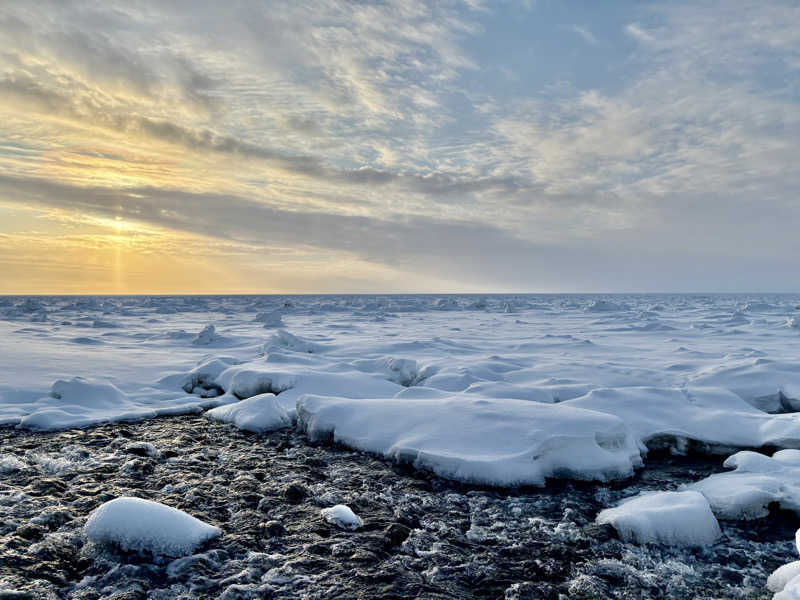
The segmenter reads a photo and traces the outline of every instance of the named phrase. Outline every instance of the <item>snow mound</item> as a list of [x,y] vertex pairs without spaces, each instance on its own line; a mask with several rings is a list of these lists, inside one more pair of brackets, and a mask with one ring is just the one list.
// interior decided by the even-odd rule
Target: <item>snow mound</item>
[[468,482],[500,486],[543,485],[546,477],[569,477],[588,480],[608,480],[632,475],[634,467],[642,465],[640,455],[624,423],[614,416],[562,406],[508,399],[498,400],[456,395],[429,398],[353,399],[306,395],[299,398],[297,404],[298,425],[314,441],[329,440],[429,470],[445,478]]
[[776,501],[783,509],[794,511],[800,516],[800,450],[780,450],[770,457],[751,451],[741,451],[731,456],[723,463],[725,467],[734,468],[732,472],[714,475],[685,487],[701,493],[707,498],[714,512],[718,517],[726,519],[756,519],[769,515],[768,505]]
[[327,522],[343,529],[351,530],[355,530],[363,526],[363,520],[359,517],[346,505],[335,505],[335,506],[321,510],[321,514]]
[[276,395],[269,393],[265,393],[248,398],[235,403],[217,407],[205,413],[209,418],[222,422],[231,423],[238,428],[257,433],[272,431],[291,426],[292,420],[278,401]]
[[712,544],[722,534],[719,525],[705,497],[697,492],[686,491],[682,492],[664,492],[646,493],[624,501],[616,507],[602,510],[597,517],[597,523],[612,525],[624,541],[631,541],[642,544],[651,542],[679,546],[702,546]]
[[[768,577],[767,584],[767,588],[774,593],[773,600],[800,600],[800,561],[795,561],[786,564],[778,568]],[[795,545],[800,552],[800,529],[795,532]]]
[[284,348],[295,352],[308,353],[317,353],[322,352],[326,349],[323,345],[309,341],[294,335],[283,329],[279,329],[270,337],[270,344]]
[[[767,584],[767,588],[771,591],[776,593],[785,590],[790,581],[796,578],[800,579],[800,560],[798,560],[781,566],[777,569],[768,577]],[[794,596],[781,596],[791,598]]]
[[149,553],[155,556],[182,556],[190,554],[199,546],[205,542],[220,535],[221,529],[205,523],[180,510],[152,501],[130,497],[122,497],[104,503],[92,512],[83,529],[89,540],[97,544],[109,544],[130,552]]
[[52,386],[49,396],[41,399],[37,402],[38,408],[21,418],[18,427],[47,430],[83,426],[103,419],[105,415],[115,415],[129,408],[130,404],[125,394],[111,383],[76,377],[70,380],[58,380]]
[[285,326],[282,320],[282,311],[280,310],[271,311],[258,313],[254,319],[254,321],[264,323],[263,328],[277,328]]
[[194,345],[207,345],[211,344],[219,339],[219,337],[216,333],[215,325],[209,324],[203,328],[191,342]]
[[587,312],[616,312],[629,310],[629,306],[601,299],[592,302],[583,309]]

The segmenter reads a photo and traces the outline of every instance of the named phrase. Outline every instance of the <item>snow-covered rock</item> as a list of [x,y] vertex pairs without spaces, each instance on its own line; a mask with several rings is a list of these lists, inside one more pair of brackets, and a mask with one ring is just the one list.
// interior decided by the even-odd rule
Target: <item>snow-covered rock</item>
[[97,544],[109,544],[129,552],[149,553],[155,556],[182,556],[190,554],[201,544],[221,534],[221,529],[205,523],[182,511],[153,501],[130,497],[122,497],[104,503],[92,512],[83,529],[89,540]]
[[644,543],[652,542],[680,546],[702,546],[711,544],[719,538],[721,531],[707,500],[699,492],[686,491],[682,492],[666,492],[644,493],[624,501],[616,507],[603,510],[598,515],[597,522],[603,524],[611,524],[623,540]]
[[326,521],[338,527],[349,530],[356,530],[363,526],[363,520],[359,517],[346,505],[335,505],[335,506],[321,510],[321,514]]
[[685,487],[701,493],[707,498],[714,512],[718,517],[726,519],[753,519],[767,516],[769,512],[768,505],[776,501],[781,508],[793,511],[800,515],[800,450],[787,449],[775,452],[772,457],[750,451],[741,451],[729,457],[723,464],[726,468],[735,468],[732,472],[716,474]]
[[258,433],[272,431],[289,426],[293,423],[286,411],[278,401],[276,395],[269,393],[265,393],[248,398],[244,400],[212,409],[205,413],[209,418],[223,422],[231,423],[240,429]]
[[502,486],[527,484],[542,485],[547,477],[566,477],[605,480],[628,476],[641,464],[640,455],[625,425],[614,416],[569,407],[517,400],[477,399],[471,396],[455,395],[444,397],[408,399],[353,399],[306,395],[297,401],[298,424],[312,440],[332,439],[338,443],[412,464],[449,479]]

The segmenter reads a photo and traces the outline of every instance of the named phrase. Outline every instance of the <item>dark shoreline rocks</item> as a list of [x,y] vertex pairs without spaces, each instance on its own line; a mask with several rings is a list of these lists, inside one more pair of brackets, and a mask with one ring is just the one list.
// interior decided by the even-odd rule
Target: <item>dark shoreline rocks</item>
[[[764,583],[771,570],[795,558],[792,538],[800,523],[794,515],[779,512],[757,522],[722,522],[723,539],[713,547],[693,550],[623,544],[610,528],[593,524],[597,511],[643,489],[671,489],[722,470],[719,457],[678,457],[650,454],[646,468],[629,481],[604,484],[553,480],[546,488],[502,490],[459,484],[344,448],[310,444],[294,430],[255,435],[193,415],[48,433],[0,429],[0,454],[17,456],[26,468],[0,474],[0,597],[93,599],[286,598],[342,599],[459,598],[526,600],[541,598],[771,598]],[[169,562],[90,545],[81,533],[89,512],[104,502],[122,495],[151,499],[178,508],[223,530],[223,536],[207,543],[193,556]],[[358,531],[345,531],[324,521],[319,510],[337,504],[348,504],[365,522]]]

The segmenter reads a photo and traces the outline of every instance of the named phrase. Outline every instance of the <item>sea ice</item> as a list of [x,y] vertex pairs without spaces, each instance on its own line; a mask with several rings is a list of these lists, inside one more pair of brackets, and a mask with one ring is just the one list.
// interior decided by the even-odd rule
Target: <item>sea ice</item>
[[722,534],[719,525],[706,499],[699,492],[686,491],[682,492],[664,492],[644,493],[624,501],[616,507],[603,510],[598,515],[597,522],[603,524],[611,524],[623,540],[644,543],[652,542],[680,546],[702,546],[712,544]]
[[89,540],[97,544],[111,544],[125,551],[144,553],[149,553],[155,556],[182,556],[190,554],[203,543],[222,534],[220,529],[205,523],[182,511],[153,501],[130,497],[122,497],[104,503],[92,512],[84,527],[84,531]]
[[517,400],[482,399],[463,395],[444,397],[408,399],[353,399],[306,395],[297,401],[298,424],[312,440],[332,439],[338,443],[378,454],[430,470],[443,477],[468,482],[507,486],[526,484],[543,485],[546,477],[570,476],[575,478],[607,480],[631,475],[635,466],[641,465],[640,455],[625,425],[615,416],[570,407]]

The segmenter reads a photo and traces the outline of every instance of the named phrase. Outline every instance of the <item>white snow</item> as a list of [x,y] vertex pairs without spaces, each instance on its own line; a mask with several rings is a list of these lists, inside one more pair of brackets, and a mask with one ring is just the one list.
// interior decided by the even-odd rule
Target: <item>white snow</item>
[[[237,426],[266,427],[277,405],[294,419],[302,396],[330,396],[365,422],[389,423],[380,435],[360,434],[337,418],[334,429],[348,434],[343,442],[385,453],[395,444],[410,452],[401,456],[457,478],[477,477],[486,481],[511,481],[518,474],[513,459],[544,444],[526,478],[556,477],[576,473],[604,477],[606,453],[626,459],[611,461],[615,474],[628,473],[648,444],[670,443],[680,450],[686,440],[695,440],[718,452],[763,446],[800,447],[800,351],[796,328],[786,326],[796,315],[800,296],[764,295],[636,295],[246,296],[216,297],[0,298],[0,424],[41,429],[56,429],[214,409]],[[546,445],[598,445],[581,431],[576,440],[559,438],[558,430],[575,417],[578,429],[586,414],[569,408],[594,410],[591,421],[629,429],[632,442],[626,451],[603,450],[597,464],[583,469]],[[461,420],[486,427],[501,439],[482,439],[474,452],[448,434]],[[443,408],[449,403],[487,402],[496,420]],[[528,412],[520,406],[553,406],[559,418],[522,417],[518,426],[505,426]],[[412,426],[417,437],[389,431],[392,419]],[[269,393],[278,395],[273,401],[238,402]],[[403,417],[399,406],[413,406]],[[436,416],[426,424],[427,410]]]
[[781,508],[793,511],[800,515],[800,450],[787,449],[775,452],[772,457],[750,451],[741,451],[731,456],[723,463],[725,467],[736,469],[732,472],[716,474],[685,487],[701,493],[707,498],[715,514],[721,518],[730,519],[752,519],[764,517],[769,514],[768,505],[774,502],[778,503]]
[[[773,600],[800,600],[800,561],[793,561],[782,566],[775,570],[768,578],[767,583],[767,588],[774,593]],[[800,529],[795,532],[795,545],[800,553]]]
[[504,486],[527,484],[542,485],[547,477],[567,476],[582,479],[612,479],[631,475],[640,462],[639,453],[624,424],[614,416],[569,407],[516,400],[477,399],[466,395],[409,399],[353,399],[308,395],[297,400],[298,424],[312,440],[329,439],[348,446],[378,454],[430,470],[443,477],[464,481]]
[[220,529],[205,523],[180,510],[152,501],[130,497],[122,497],[104,503],[92,512],[84,527],[84,531],[90,541],[99,544],[108,544],[113,545],[125,551],[149,553],[155,556],[182,556],[190,554],[203,543],[222,534]]
[[276,395],[269,393],[265,393],[248,398],[235,403],[221,406],[206,412],[206,416],[215,420],[233,424],[240,429],[258,433],[272,431],[282,428],[291,426],[292,422],[286,411],[278,401]]
[[343,529],[351,530],[355,530],[363,526],[363,520],[359,517],[346,505],[335,505],[335,506],[321,510],[321,514],[326,521]]
[[666,492],[644,493],[624,501],[616,507],[603,510],[598,515],[597,522],[611,524],[623,540],[639,543],[657,543],[679,546],[703,546],[713,544],[721,534],[720,527],[706,499],[699,492],[685,491],[683,492]]

